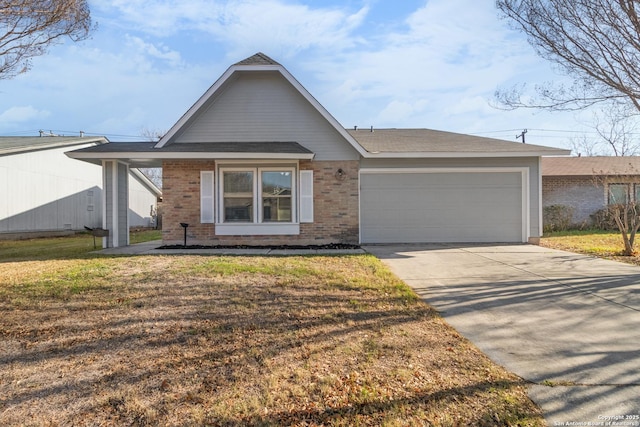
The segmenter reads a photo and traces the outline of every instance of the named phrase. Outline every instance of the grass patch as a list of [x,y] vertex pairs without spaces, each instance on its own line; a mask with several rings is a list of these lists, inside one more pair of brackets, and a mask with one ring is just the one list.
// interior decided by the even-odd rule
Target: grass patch
[[373,256],[223,257],[184,255],[170,256],[55,258],[0,263],[0,343],[0,425],[82,425],[242,425],[269,426],[290,425],[375,426],[434,425],[545,425],[538,408],[527,398],[525,382],[494,364],[453,329]]
[[[594,256],[619,261],[636,265],[640,265],[640,256],[622,256],[624,245],[620,233],[612,231],[592,230],[573,230],[568,231],[547,233],[541,238],[540,245],[546,247]],[[637,247],[640,241],[639,239],[635,246]]]
[[[31,260],[62,259],[84,257],[95,250],[93,237],[87,233],[79,233],[72,236],[49,238],[41,238],[22,240],[0,240],[0,262],[6,261],[23,260]],[[147,230],[143,231],[134,231],[130,233],[130,240],[132,244],[161,239],[161,231],[157,230]],[[101,238],[95,238],[99,250],[101,247]]]

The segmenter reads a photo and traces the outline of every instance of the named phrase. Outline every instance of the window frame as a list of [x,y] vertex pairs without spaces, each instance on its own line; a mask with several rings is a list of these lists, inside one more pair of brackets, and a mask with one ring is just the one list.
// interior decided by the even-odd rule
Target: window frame
[[[264,165],[243,163],[242,165],[222,164],[217,167],[217,183],[215,187],[216,194],[216,235],[300,235],[298,180],[298,166],[290,163],[280,166],[272,164]],[[253,172],[253,188],[252,192],[253,204],[253,222],[225,222],[225,209],[224,178],[225,172]],[[289,172],[291,179],[291,221],[264,221],[263,189],[262,172]]]
[[[631,189],[630,183],[614,182],[608,183],[607,190],[607,205],[609,206],[617,204],[627,204],[632,201],[631,196]],[[621,203],[612,201],[612,187],[620,187],[624,188],[625,192],[625,201]]]

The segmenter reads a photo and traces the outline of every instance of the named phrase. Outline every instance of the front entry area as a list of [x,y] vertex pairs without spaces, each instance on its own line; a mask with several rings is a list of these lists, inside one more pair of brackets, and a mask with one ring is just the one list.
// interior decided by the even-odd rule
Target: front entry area
[[362,169],[360,179],[360,234],[362,243],[425,243],[448,242],[526,242],[528,238],[528,170],[518,168],[478,169],[414,169],[410,170],[394,169]]

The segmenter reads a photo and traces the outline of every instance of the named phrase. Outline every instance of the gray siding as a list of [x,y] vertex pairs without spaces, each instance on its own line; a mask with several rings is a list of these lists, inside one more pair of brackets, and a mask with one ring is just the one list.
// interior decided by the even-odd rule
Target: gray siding
[[128,217],[128,200],[129,196],[128,191],[128,166],[120,163],[119,162],[117,170],[118,176],[118,237],[120,246],[128,245],[128,234],[129,230]]
[[250,142],[273,141],[295,141],[317,154],[315,160],[356,160],[360,157],[357,152],[294,87],[278,73],[266,73],[241,74],[227,85],[226,89],[176,138],[176,143],[211,142]]
[[464,158],[452,159],[444,158],[416,159],[361,159],[361,168],[465,168],[480,167],[484,168],[499,167],[524,167],[529,168],[530,216],[530,237],[538,237],[542,235],[542,230],[540,225],[542,217],[542,208],[540,204],[541,196],[541,191],[539,177],[540,172],[539,167],[539,157],[524,157],[522,158]]
[[108,161],[104,163],[104,175],[105,187],[104,191],[105,197],[104,201],[105,211],[105,215],[103,223],[103,228],[110,230],[110,233],[107,239],[108,242],[107,247],[113,247],[113,234],[112,225],[114,220],[113,213],[113,200],[114,189],[112,185],[113,181],[113,161]]

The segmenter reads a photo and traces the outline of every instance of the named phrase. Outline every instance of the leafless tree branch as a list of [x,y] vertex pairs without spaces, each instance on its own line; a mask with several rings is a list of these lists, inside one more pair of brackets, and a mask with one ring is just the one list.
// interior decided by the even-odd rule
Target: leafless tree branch
[[90,11],[86,0],[0,0],[0,79],[7,79],[29,70],[31,66],[31,58],[44,54],[50,46],[60,42],[63,37],[67,37],[74,41],[79,41],[88,38],[94,27],[91,20]]
[[575,81],[570,87],[548,83],[534,87],[534,96],[524,97],[525,86],[508,89],[501,89],[496,92],[496,102],[503,108],[510,109],[523,107],[556,110],[578,110],[602,103],[624,102],[640,112],[640,19],[637,8],[640,4],[637,0],[497,0],[496,5],[503,16],[511,21],[514,27],[524,33],[539,56],[558,66],[561,71]]

